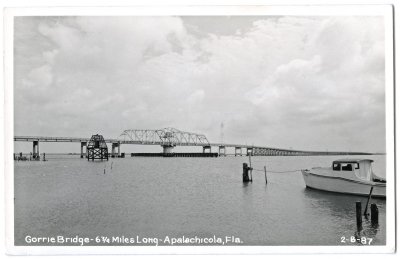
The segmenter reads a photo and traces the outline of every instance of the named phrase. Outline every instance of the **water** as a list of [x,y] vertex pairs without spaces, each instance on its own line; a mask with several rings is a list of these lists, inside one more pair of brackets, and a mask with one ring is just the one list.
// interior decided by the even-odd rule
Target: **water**
[[[361,245],[357,242],[341,243],[342,236],[349,240],[356,233],[355,202],[361,200],[364,208],[367,198],[329,193],[306,189],[300,172],[290,173],[268,173],[268,185],[265,184],[264,172],[253,171],[253,182],[248,184],[242,183],[242,162],[248,162],[248,157],[192,158],[133,158],[111,159],[107,162],[91,162],[71,156],[48,156],[46,162],[15,162],[15,245],[27,245],[24,238],[28,235],[38,237],[61,236],[72,237],[77,236],[95,238],[96,236],[155,237],[163,240],[166,236],[173,237],[217,237],[234,236],[240,238],[244,245]],[[265,164],[271,171],[282,171],[330,165],[331,161],[339,157],[252,157],[252,166],[261,170]],[[385,200],[371,199],[379,208],[379,227],[371,227],[369,221],[363,220],[364,229],[362,235],[373,239],[371,245],[385,245],[386,208]],[[385,156],[368,156],[376,161],[373,165],[376,174],[385,176]]]

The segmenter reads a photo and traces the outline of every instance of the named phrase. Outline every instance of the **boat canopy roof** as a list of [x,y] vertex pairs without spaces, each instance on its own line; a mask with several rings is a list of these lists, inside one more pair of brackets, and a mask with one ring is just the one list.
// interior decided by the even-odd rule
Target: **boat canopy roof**
[[366,161],[364,162],[368,162],[372,163],[374,161],[371,159],[341,159],[333,161],[333,163],[357,163],[362,162]]

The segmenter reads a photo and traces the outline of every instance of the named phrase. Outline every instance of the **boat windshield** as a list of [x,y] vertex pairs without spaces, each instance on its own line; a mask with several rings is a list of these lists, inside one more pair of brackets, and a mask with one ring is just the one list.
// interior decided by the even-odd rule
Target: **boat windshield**
[[333,163],[333,170],[336,171],[340,171],[341,169],[340,163]]
[[346,163],[334,162],[332,166],[333,171],[353,171],[353,169],[359,169],[359,163]]
[[352,171],[353,169],[352,164],[350,163],[342,163],[341,166],[342,171]]

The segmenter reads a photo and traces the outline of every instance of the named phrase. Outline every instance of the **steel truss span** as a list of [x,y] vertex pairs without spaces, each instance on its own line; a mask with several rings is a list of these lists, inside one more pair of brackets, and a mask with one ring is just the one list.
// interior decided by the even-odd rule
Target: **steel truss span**
[[132,129],[126,130],[120,135],[120,139],[124,142],[131,142],[143,144],[150,144],[166,146],[205,146],[210,144],[206,136],[202,134],[195,133],[182,131],[174,128],[165,128],[163,129],[154,130],[146,129]]

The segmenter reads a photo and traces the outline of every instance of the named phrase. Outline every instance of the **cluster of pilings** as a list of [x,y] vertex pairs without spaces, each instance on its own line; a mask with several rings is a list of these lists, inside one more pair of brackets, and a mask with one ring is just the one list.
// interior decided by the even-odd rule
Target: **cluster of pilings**
[[27,155],[23,155],[23,153],[21,152],[17,153],[14,153],[14,160],[17,161],[40,161],[40,159],[41,157],[43,161],[47,161],[46,158],[46,153],[42,153],[42,156],[38,155],[33,156],[33,155],[32,151],[29,155],[29,159]]
[[36,160],[38,161],[40,160],[39,145],[39,141],[37,140],[38,141],[33,141],[33,145],[32,160]]
[[[373,204],[370,205],[370,210],[371,212],[370,217],[371,215],[370,222],[372,227],[376,228],[379,224],[379,211],[377,205],[373,203]],[[356,201],[356,216],[357,228],[357,232],[359,232],[363,229],[362,224],[363,220],[362,219],[362,204],[359,200],[357,203]],[[367,203],[364,214],[365,217],[368,218],[369,214],[367,213],[368,203],[367,201]]]
[[[35,140],[34,142],[33,140],[33,148],[32,152],[31,152],[29,157],[29,161],[40,161],[40,156],[41,158],[39,151],[39,140]],[[28,159],[28,157],[27,156],[23,156],[22,152],[18,153],[20,154],[14,154],[14,160],[19,161],[27,161]],[[42,154],[45,156],[44,153]],[[45,161],[45,157],[44,158]]]

